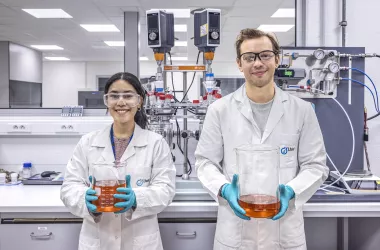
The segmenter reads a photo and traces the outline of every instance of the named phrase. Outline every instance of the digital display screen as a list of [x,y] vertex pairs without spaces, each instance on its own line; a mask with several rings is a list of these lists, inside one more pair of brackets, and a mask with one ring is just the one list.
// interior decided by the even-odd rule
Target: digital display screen
[[148,28],[151,29],[158,29],[158,16],[155,12],[154,14],[148,14]]
[[294,77],[295,75],[295,74],[294,70],[284,69],[278,69],[277,72],[277,76],[280,77]]
[[212,28],[219,28],[220,24],[219,26],[220,18],[220,13],[212,12],[210,12],[209,15],[209,27]]

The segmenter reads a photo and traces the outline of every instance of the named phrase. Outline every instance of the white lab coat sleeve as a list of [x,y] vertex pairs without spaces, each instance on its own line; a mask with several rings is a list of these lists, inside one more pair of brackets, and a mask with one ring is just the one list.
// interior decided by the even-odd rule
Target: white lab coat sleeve
[[143,217],[157,214],[163,211],[173,200],[175,193],[175,182],[176,170],[174,166],[170,149],[166,141],[162,137],[156,144],[154,148],[154,157],[150,185],[146,187],[142,187],[133,189],[134,193],[135,191],[137,208],[133,210],[131,209],[125,213],[126,219],[130,221]]
[[72,214],[84,219],[88,219],[94,221],[94,216],[90,214],[85,203],[85,193],[89,187],[86,180],[88,177],[88,169],[86,155],[84,151],[85,146],[83,145],[86,140],[83,136],[75,148],[73,154],[66,167],[63,183],[61,187],[60,198],[64,204]]
[[230,183],[222,172],[222,168],[221,163],[224,157],[224,150],[221,126],[221,121],[217,109],[216,103],[209,106],[205,119],[200,139],[197,146],[195,153],[196,160],[195,165],[197,175],[204,188],[208,191],[215,201],[218,201],[218,194],[221,186],[227,183]]
[[326,151],[322,133],[314,110],[311,105],[307,105],[305,112],[304,121],[299,140],[298,149],[298,154],[299,172],[297,176],[287,184],[295,191],[295,198],[290,201],[289,208],[291,210],[295,210],[300,208],[308,201],[321,185],[328,177],[329,170],[326,164]]

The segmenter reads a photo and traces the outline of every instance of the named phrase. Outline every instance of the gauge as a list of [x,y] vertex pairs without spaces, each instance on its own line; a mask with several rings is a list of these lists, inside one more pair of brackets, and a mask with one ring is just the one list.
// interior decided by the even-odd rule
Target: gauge
[[215,31],[211,33],[211,37],[216,40],[217,39],[219,38],[219,33]]
[[328,67],[329,71],[335,74],[339,72],[340,68],[339,64],[335,62],[333,62],[329,64]]
[[326,55],[324,50],[320,49],[318,49],[314,51],[313,54],[314,57],[319,60],[322,60],[325,56]]
[[151,32],[150,34],[149,32],[149,39],[152,41],[156,39],[157,38],[157,34],[155,32]]

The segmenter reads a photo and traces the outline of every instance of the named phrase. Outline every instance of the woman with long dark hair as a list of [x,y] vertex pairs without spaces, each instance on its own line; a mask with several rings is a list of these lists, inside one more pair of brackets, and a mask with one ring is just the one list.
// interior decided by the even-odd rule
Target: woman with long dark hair
[[[102,130],[89,133],[81,138],[66,169],[64,181],[61,190],[61,199],[71,213],[84,219],[79,241],[79,250],[104,250],[108,249],[121,250],[133,249],[150,250],[163,250],[157,219],[157,214],[164,210],[171,202],[175,193],[175,171],[169,147],[163,137],[145,129],[147,125],[147,117],[143,105],[145,97],[145,92],[138,78],[130,73],[117,73],[110,78],[105,87],[104,101],[113,120],[113,124]],[[95,177],[91,176],[93,164],[112,163],[121,166],[128,173],[125,177],[126,187],[119,187],[113,198],[121,200],[113,206],[119,208],[119,212],[99,212],[99,208],[92,203],[98,199],[99,193],[88,185],[94,182]]]

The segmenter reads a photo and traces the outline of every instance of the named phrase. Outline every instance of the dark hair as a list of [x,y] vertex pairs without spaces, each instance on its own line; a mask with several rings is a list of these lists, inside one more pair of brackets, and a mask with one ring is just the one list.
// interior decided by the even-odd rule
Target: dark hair
[[[105,86],[105,94],[107,94],[111,85],[118,80],[123,80],[127,82],[133,86],[137,92],[138,96],[139,94],[143,100],[143,105],[146,97],[146,95],[145,90],[142,85],[139,79],[134,75],[130,73],[126,72],[120,72],[113,75],[113,76],[109,78]],[[148,119],[144,108],[142,105],[135,115],[134,119],[137,124],[142,128],[145,129],[148,123]]]
[[278,55],[280,51],[280,47],[276,37],[274,33],[267,33],[257,29],[246,28],[246,29],[241,30],[239,34],[236,39],[235,46],[237,57],[239,59],[240,59],[241,53],[241,44],[246,40],[264,37],[268,37],[270,40],[272,44],[272,50],[276,53],[274,54]]

